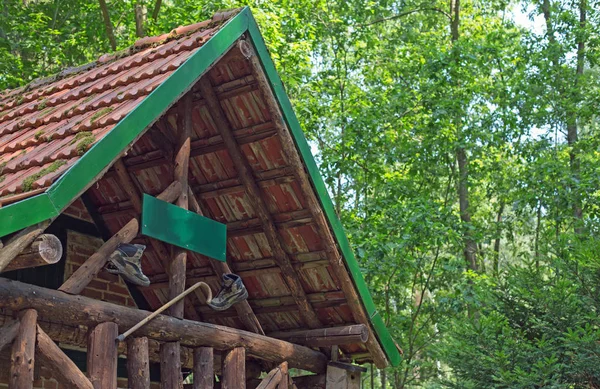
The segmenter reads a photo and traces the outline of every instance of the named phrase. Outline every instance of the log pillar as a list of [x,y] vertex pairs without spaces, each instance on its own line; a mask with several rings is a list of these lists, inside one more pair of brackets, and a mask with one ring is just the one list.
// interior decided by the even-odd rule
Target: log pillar
[[117,389],[117,362],[118,352],[116,339],[118,335],[118,327],[116,323],[110,322],[105,322],[98,325],[89,332],[88,339],[87,368],[89,377],[94,389]]
[[10,372],[9,381],[9,388],[13,389],[25,389],[33,387],[34,373],[34,368],[36,337],[37,313],[35,309],[28,309],[21,312],[20,317],[20,323],[18,331],[12,347]]
[[193,380],[193,389],[213,389],[214,385],[214,375],[213,348],[207,347],[201,347],[194,350]]
[[167,342],[160,345],[160,353],[161,389],[178,389],[183,387],[183,379],[181,371],[180,346],[180,342]]
[[136,338],[131,338],[127,340],[127,360],[128,382],[128,387],[131,389],[150,389],[150,383],[149,358],[148,338],[144,337],[140,337]]
[[228,351],[223,360],[222,377],[222,382],[221,389],[245,389],[246,385],[245,368],[245,349],[242,347],[238,347]]

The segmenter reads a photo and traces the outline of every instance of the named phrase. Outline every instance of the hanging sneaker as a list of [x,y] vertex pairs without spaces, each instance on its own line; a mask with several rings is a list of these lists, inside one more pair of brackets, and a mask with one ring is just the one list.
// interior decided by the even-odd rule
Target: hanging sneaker
[[107,264],[106,270],[113,274],[118,274],[133,284],[141,286],[147,286],[151,283],[147,276],[143,274],[141,266],[141,258],[146,247],[145,245],[135,244],[120,244],[111,255]]
[[233,305],[248,298],[248,293],[242,281],[241,277],[235,274],[225,273],[222,277],[222,286],[217,296],[212,299],[208,306],[217,311],[223,311],[229,308]]

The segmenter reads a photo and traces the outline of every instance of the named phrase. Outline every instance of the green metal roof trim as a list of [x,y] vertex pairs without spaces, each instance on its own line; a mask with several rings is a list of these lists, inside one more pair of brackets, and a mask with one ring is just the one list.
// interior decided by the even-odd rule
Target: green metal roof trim
[[57,216],[79,195],[93,184],[95,178],[110,167],[120,154],[137,140],[147,128],[198,80],[243,34],[247,32],[254,46],[273,91],[302,158],[306,166],[313,185],[342,252],[349,272],[355,284],[377,336],[392,366],[397,366],[402,358],[380,315],[377,311],[340,221],[335,213],[333,205],[304,135],[256,23],[249,8],[246,7],[228,22],[207,42],[202,46],[162,84],[157,88],[86,153],[44,193],[7,206],[0,209],[0,237],[37,223]]

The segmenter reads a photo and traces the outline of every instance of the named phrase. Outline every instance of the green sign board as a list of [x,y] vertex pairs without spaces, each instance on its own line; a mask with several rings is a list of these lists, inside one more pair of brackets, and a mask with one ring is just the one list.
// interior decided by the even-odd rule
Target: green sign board
[[142,234],[191,251],[199,253],[223,262],[226,260],[226,225],[158,199],[144,193],[143,200],[142,225]]

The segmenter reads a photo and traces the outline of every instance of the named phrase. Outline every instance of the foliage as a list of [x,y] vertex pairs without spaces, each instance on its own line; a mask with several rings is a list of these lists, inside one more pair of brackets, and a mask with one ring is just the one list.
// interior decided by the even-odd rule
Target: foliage
[[[492,388],[598,388],[600,281],[600,152],[598,109],[600,96],[600,6],[596,0],[525,0],[519,3],[503,0],[451,0],[245,1],[164,1],[155,19],[153,1],[108,1],[108,11],[117,49],[124,49],[136,40],[134,2],[146,9],[144,32],[153,35],[210,17],[217,10],[250,4],[318,159],[337,211],[348,232],[380,313],[405,353],[401,366],[367,374],[365,387],[392,388],[421,387]],[[112,49],[99,1],[67,0],[4,1],[0,12],[0,89],[28,84],[32,79],[93,60]]]

